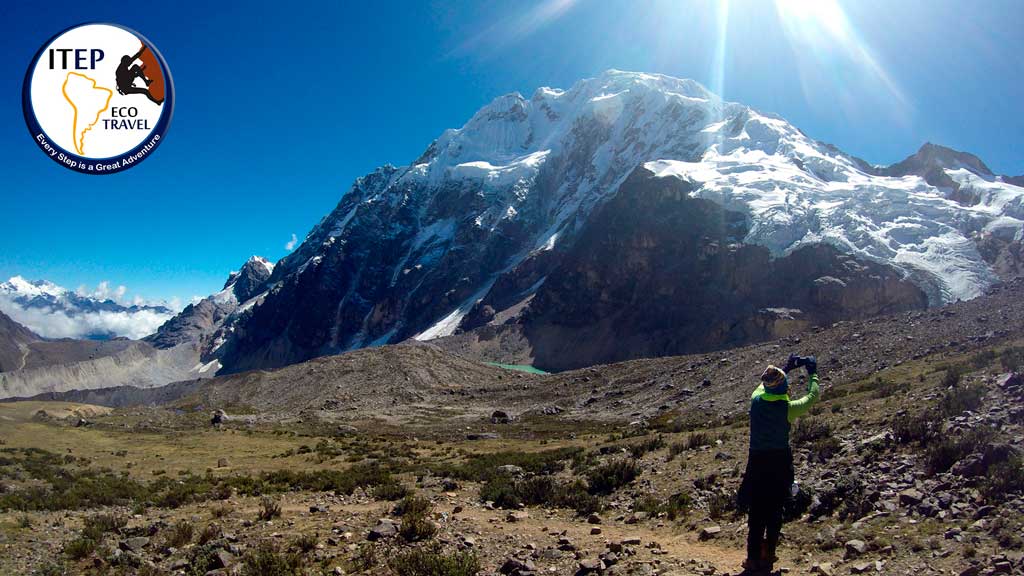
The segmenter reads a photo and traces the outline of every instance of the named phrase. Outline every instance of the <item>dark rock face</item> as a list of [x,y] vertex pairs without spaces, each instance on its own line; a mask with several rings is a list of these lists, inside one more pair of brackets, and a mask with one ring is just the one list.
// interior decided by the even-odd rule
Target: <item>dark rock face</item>
[[943,146],[930,143],[925,143],[916,153],[897,163],[877,171],[880,175],[891,176],[903,176],[912,174],[925,177],[936,168],[954,168],[962,166],[977,174],[988,175],[994,175],[980,158],[972,154],[951,149]]
[[253,255],[243,266],[239,272],[231,274],[225,284],[224,289],[231,289],[239,303],[244,302],[257,295],[265,288],[267,281],[270,277],[273,266],[266,259]]
[[1017,277],[1024,276],[1024,242],[1011,236],[989,233],[979,235],[977,241],[979,252],[1001,279],[1007,280]]
[[204,359],[210,355],[209,348],[214,335],[239,307],[243,303],[258,295],[265,290],[273,267],[266,259],[253,255],[242,267],[239,271],[230,274],[221,292],[189,305],[173,318],[165,323],[152,335],[144,339],[157,348],[169,348],[186,343],[196,343],[204,353]]
[[913,155],[896,164],[874,171],[879,175],[899,177],[910,175],[921,176],[929,184],[941,189],[948,190],[947,197],[963,205],[971,206],[978,203],[979,199],[977,192],[963,187],[948,175],[944,169],[950,168],[965,167],[975,174],[986,176],[993,176],[992,172],[982,160],[972,154],[955,150],[927,142]]
[[28,353],[27,344],[41,340],[40,337],[24,326],[18,323],[0,311],[0,372],[21,369],[25,364],[25,358]]
[[439,195],[415,185],[387,187],[396,169],[387,167],[359,180],[338,206],[309,236],[301,248],[278,264],[269,282],[275,286],[236,328],[222,358],[226,373],[252,368],[281,366],[329,353],[381,343],[396,342],[413,336],[474,295],[520,250],[527,239],[519,223],[505,222],[492,231],[476,225],[470,215],[482,211],[485,200],[473,184],[448,183]]
[[926,295],[892,268],[854,258],[824,244],[804,246],[781,258],[772,259],[766,248],[738,243],[746,232],[743,217],[706,200],[688,198],[688,184],[680,180],[652,178],[648,171],[639,168],[584,228],[577,243],[539,289],[522,320],[540,369],[561,370],[633,358],[703,351],[781,336],[811,325],[927,307]]
[[177,315],[162,325],[154,335],[146,338],[154,347],[167,349],[188,342],[196,342],[202,345],[208,335],[214,331],[225,318],[234,310],[235,306],[227,303],[219,303],[210,298],[206,298],[197,303],[188,305]]

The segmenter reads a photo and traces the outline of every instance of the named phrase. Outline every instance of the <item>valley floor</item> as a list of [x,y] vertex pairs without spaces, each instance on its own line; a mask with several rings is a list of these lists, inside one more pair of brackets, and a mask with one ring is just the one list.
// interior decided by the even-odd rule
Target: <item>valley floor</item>
[[[0,406],[0,572],[14,574],[397,574],[401,575],[520,574],[738,574],[744,554],[745,523],[732,504],[745,462],[747,421],[731,410],[694,420],[694,414],[675,410],[645,424],[569,421],[557,425],[525,419],[497,425],[482,419],[472,429],[496,431],[458,439],[443,421],[425,420],[420,427],[391,428],[364,423],[343,427],[313,418],[261,424],[237,416],[214,428],[205,409],[190,411],[150,408],[109,409],[71,403],[19,402]],[[792,435],[801,494],[792,504],[780,551],[780,566],[791,574],[1021,574],[1024,475],[1020,467],[1024,385],[1006,371],[1020,369],[1024,342],[1016,341],[963,354],[937,353],[879,371],[867,378],[830,385],[812,415],[794,427]]]

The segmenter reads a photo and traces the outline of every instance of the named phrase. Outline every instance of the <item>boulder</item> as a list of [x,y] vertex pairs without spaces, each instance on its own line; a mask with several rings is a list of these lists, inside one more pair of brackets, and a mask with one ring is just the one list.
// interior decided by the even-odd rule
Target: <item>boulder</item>
[[506,517],[506,522],[512,523],[521,522],[529,518],[529,513],[523,510],[519,511],[514,511],[509,513]]
[[394,521],[386,518],[382,518],[378,522],[376,526],[369,531],[367,539],[371,541],[375,541],[387,539],[394,537],[398,531],[398,527]]
[[499,466],[495,470],[501,474],[516,477],[522,477],[525,473],[524,468],[511,464]]
[[816,563],[812,564],[810,571],[813,574],[817,574],[821,576],[834,576],[835,572],[832,564],[828,562],[824,562],[822,563]]
[[899,501],[902,506],[911,507],[920,504],[924,499],[924,495],[919,490],[911,488],[903,491],[899,493]]
[[699,537],[702,540],[708,540],[713,538],[719,535],[722,531],[721,527],[717,525],[707,526],[701,529]]
[[866,543],[862,540],[854,539],[846,542],[845,545],[846,557],[858,557],[866,551]]
[[576,574],[578,576],[589,574],[595,574],[599,573],[605,569],[605,563],[599,558],[594,558],[592,559],[586,559],[579,562]]
[[513,557],[510,557],[503,563],[499,569],[499,573],[511,576],[516,576],[523,573],[532,573],[536,571],[536,567],[531,560],[527,560],[523,561]]
[[506,424],[510,423],[512,419],[508,413],[504,411],[500,410],[496,410],[492,412],[491,417],[490,417],[492,424]]
[[134,537],[123,540],[120,544],[121,549],[128,551],[139,552],[149,544],[150,540],[148,537],[138,536],[139,537]]

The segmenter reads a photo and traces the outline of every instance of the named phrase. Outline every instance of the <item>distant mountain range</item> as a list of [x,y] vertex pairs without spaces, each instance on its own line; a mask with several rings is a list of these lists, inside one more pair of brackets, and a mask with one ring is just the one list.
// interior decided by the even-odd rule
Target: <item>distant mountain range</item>
[[[113,301],[84,297],[47,282],[29,282],[17,277],[0,285],[0,293],[17,312],[29,318],[47,321],[60,318],[69,323],[98,321],[118,317],[124,326],[145,337],[138,341],[126,338],[98,339],[47,338],[35,333],[5,314],[0,313],[0,398],[119,386],[150,388],[178,381],[209,378],[221,367],[217,361],[201,361],[202,349],[207,348],[224,322],[262,290],[273,268],[268,260],[253,256],[236,272],[230,273],[223,290],[187,307],[176,315],[161,306],[122,306]],[[147,315],[160,315],[154,327]]]
[[150,333],[173,316],[175,312],[166,306],[146,304],[124,304],[108,298],[98,298],[70,290],[45,280],[29,281],[20,276],[15,276],[0,284],[0,309],[11,317],[44,337],[59,338],[107,339],[117,337],[140,338]]

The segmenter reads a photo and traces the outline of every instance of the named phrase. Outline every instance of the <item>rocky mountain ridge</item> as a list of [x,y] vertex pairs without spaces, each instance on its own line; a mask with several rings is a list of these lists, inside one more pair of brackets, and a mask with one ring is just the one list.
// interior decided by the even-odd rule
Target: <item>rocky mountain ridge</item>
[[[257,370],[148,390],[109,389],[45,396],[47,400],[83,401],[103,405],[219,406],[253,415],[256,419],[276,421],[310,417],[325,421],[389,423],[407,429],[443,416],[446,422],[475,421],[499,409],[515,416],[576,421],[606,421],[655,420],[671,410],[696,417],[727,417],[744,411],[752,388],[765,364],[783,362],[790,351],[817,355],[826,386],[854,383],[881,371],[925,358],[958,357],[984,348],[1016,343],[1023,337],[1018,327],[1024,322],[1024,280],[1019,279],[995,288],[986,296],[933,309],[908,311],[802,330],[768,342],[708,353],[633,360],[545,375],[523,373],[481,363],[474,358],[487,357],[494,350],[480,349],[487,342],[467,341],[475,332],[429,342],[371,348],[320,358],[274,370]],[[509,361],[495,354],[493,362]]]
[[[730,241],[766,248],[771,258],[782,258],[806,245],[827,244],[860,263],[887,266],[922,290],[930,306],[977,296],[994,283],[1020,273],[1024,189],[993,173],[974,156],[929,144],[903,162],[887,167],[873,166],[830,145],[813,140],[781,118],[720,99],[695,82],[650,74],[611,71],[563,90],[540,88],[528,99],[516,93],[500,97],[476,113],[461,129],[446,131],[410,166],[385,166],[360,179],[294,252],[278,262],[261,295],[208,352],[229,372],[282,366],[322,355],[409,339],[428,340],[517,316],[552,276],[564,272],[565,259],[602,206],[615,197],[638,166],[659,177],[687,182],[687,197],[712,201],[733,215],[744,233]],[[601,355],[579,361],[593,363],[615,358]]]

